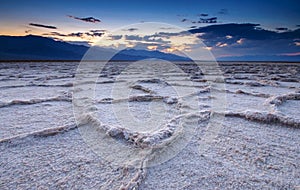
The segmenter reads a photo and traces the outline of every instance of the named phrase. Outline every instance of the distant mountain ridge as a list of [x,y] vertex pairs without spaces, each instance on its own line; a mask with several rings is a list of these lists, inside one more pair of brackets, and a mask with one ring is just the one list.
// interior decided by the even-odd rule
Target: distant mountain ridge
[[[0,36],[0,60],[81,60],[90,47],[82,45],[71,44],[66,42],[58,41],[53,40],[53,39],[40,36],[29,35],[27,36]],[[189,60],[188,58],[169,53],[165,53],[158,51],[137,50],[133,49],[126,49],[119,52],[104,48],[96,47],[98,58],[102,56],[107,57],[111,55],[114,55],[111,60],[141,60],[150,58],[154,58],[168,60],[172,60],[185,61]]]

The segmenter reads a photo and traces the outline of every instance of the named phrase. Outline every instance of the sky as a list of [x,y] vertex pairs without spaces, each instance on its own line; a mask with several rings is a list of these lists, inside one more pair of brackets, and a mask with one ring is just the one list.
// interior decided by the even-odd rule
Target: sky
[[[110,0],[106,1],[67,1],[61,0],[41,1],[29,0],[25,1],[7,0],[0,0],[0,35],[22,36],[32,34],[84,45],[100,45],[115,48],[122,46],[134,48],[143,47],[147,49],[171,52],[176,48],[182,51],[190,51],[195,45],[195,37],[201,39],[206,46],[206,50],[212,51],[216,57],[248,56],[260,55],[271,56],[300,56],[300,37],[299,33],[300,23],[300,0],[261,0],[241,1],[193,0],[177,1],[161,0],[143,1],[139,0],[123,1]],[[151,22],[167,23],[163,31],[140,31],[139,28],[129,27],[127,25],[136,26],[133,24]],[[187,41],[186,35],[193,35],[193,40]],[[111,33],[104,43],[103,35]],[[172,31],[167,25],[173,26],[177,29]],[[99,44],[101,38],[103,43]],[[118,36],[122,38],[117,40]]]

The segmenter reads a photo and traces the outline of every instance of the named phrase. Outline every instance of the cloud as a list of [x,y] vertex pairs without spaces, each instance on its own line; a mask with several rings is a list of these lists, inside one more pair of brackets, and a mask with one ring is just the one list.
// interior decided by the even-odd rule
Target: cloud
[[218,47],[222,47],[220,48],[225,47],[229,45],[226,43],[219,42],[215,45]]
[[104,33],[108,30],[100,29],[93,29],[95,30],[90,30],[90,32],[95,33],[100,33],[98,32]]
[[82,32],[78,32],[74,33],[71,33],[66,36],[75,37],[83,37],[84,33]]
[[125,35],[125,40],[131,40],[142,41],[143,39],[144,38],[138,35]]
[[245,40],[246,39],[242,38],[238,40],[237,39],[236,43],[241,44],[243,44]]
[[161,43],[161,44],[165,43],[169,43],[170,41],[163,40],[158,32],[157,34],[141,36],[137,35],[125,35],[125,40],[130,41],[138,41],[144,43],[149,43],[147,42],[155,43],[153,42],[157,43]]
[[46,33],[42,35],[51,36],[57,36],[64,37],[68,36],[68,35],[57,32],[49,32],[51,33]]
[[181,20],[181,22],[185,22],[189,20],[187,19],[185,19],[185,18]]
[[233,37],[229,35],[226,35],[226,39],[232,39]]
[[93,17],[87,17],[83,18],[70,15],[66,15],[70,18],[72,18],[78,20],[85,21],[83,22],[97,23],[101,22],[102,21]]
[[199,18],[201,19],[197,22],[200,23],[217,23],[217,17],[213,17],[211,18]]
[[262,30],[264,29],[259,28],[260,24],[254,24],[251,23],[241,24],[232,23],[228,24],[212,25],[204,27],[200,27],[196,29],[192,29],[188,32],[195,33],[202,33],[204,34],[200,38],[210,40],[222,37],[230,36],[238,38],[257,39],[255,40],[260,39],[273,38],[274,35],[277,35],[277,33],[272,31]]
[[227,47],[232,46],[241,48],[245,48],[250,47],[255,49],[255,46],[261,43],[268,43],[276,41],[281,43],[285,43],[290,46],[295,46],[294,43],[296,39],[300,39],[300,29],[284,31],[282,32],[267,30],[260,27],[260,24],[248,23],[244,23],[240,24],[236,23],[231,23],[227,24],[218,24],[201,27],[196,28],[196,25],[187,31],[175,32],[161,32],[157,33],[157,37],[160,37],[164,39],[168,39],[173,36],[187,36],[191,33],[197,36],[205,42],[207,46],[214,47],[219,43],[219,48],[221,44],[227,44]]
[[269,40],[284,39],[295,39],[300,38],[300,29],[295,30],[293,31],[279,32],[267,30],[260,27],[260,24],[246,23],[241,24],[233,23],[229,23],[231,24],[226,24],[212,25],[189,30],[189,32],[196,34],[199,33],[204,33],[201,37],[202,39],[207,40],[212,40],[218,38],[223,38],[227,36],[231,36],[234,37],[230,40],[234,40],[238,39],[243,38],[251,40],[266,40],[271,39]]
[[224,9],[220,9],[218,12],[218,14],[224,15],[228,15],[229,13],[228,9],[222,8]]
[[39,24],[33,23],[29,23],[30,26],[40,27],[44,28],[53,29],[57,29],[57,27],[48,25]]
[[165,43],[170,43],[170,41],[164,40],[163,40],[159,34],[155,34],[153,35],[145,35],[143,38],[144,41],[150,42]]
[[287,31],[289,29],[284,27],[283,27],[274,28],[277,30],[280,31]]
[[136,42],[135,42],[133,43],[131,43],[131,47],[135,49],[146,49],[157,50],[161,51],[166,49],[169,48],[170,48],[170,46],[166,44],[156,43],[155,42],[153,43]]
[[285,53],[279,55],[292,56],[300,56],[300,52],[294,52],[292,53]]
[[148,49],[150,48],[162,51],[172,47],[170,41],[164,39],[159,33],[154,33],[156,34],[146,35],[114,35],[108,36],[110,40],[117,40],[122,39],[125,41],[121,44],[126,48],[143,49]]
[[[300,29],[290,30],[292,29],[282,30],[268,30],[261,27],[260,24],[252,23],[230,23],[226,24],[216,24],[199,27],[195,26],[187,31],[174,32],[170,31],[158,32],[152,35],[145,36],[137,35],[127,35],[123,36],[127,43],[133,48],[164,50],[168,49],[181,48],[180,50],[190,49],[197,48],[202,44],[198,44],[197,40],[189,44],[187,38],[196,36],[202,40],[206,45],[205,49],[210,50],[218,58],[226,56],[269,56],[285,54],[287,55],[291,55],[296,52],[300,52]],[[173,40],[176,35],[176,40],[182,43],[179,45],[173,42]],[[178,40],[179,38],[183,40]]]
[[296,42],[298,41],[294,42],[295,46],[300,46],[300,42]]
[[183,36],[187,34],[189,34],[191,33],[187,31],[184,31],[180,32],[162,32],[156,33],[156,36],[167,38],[167,39],[174,36]]
[[[260,24],[248,23],[244,23],[240,24],[236,23],[231,23],[225,24],[212,25],[196,28],[188,30],[193,34],[198,36],[207,46],[213,52],[216,57],[227,55],[238,56],[243,55],[252,56],[259,55],[266,56],[283,54],[287,54],[295,52],[300,52],[300,42],[297,40],[300,39],[300,29],[290,30],[282,29],[273,31],[264,29],[260,27]],[[176,35],[182,35],[185,33],[181,32]],[[168,33],[172,36],[176,34],[173,33]],[[165,35],[168,35],[166,32]]]
[[91,32],[86,32],[85,35],[93,37],[101,37],[106,33],[104,32],[93,32],[89,31]]
[[180,21],[182,22],[186,22],[190,21],[192,24],[201,23],[217,23],[217,17],[212,17],[210,18],[201,18],[198,20],[190,20],[185,18]]
[[124,36],[120,35],[113,35],[109,37],[111,38],[109,39],[114,40],[119,40]]
[[89,41],[65,41],[71,44],[80,45],[81,45],[85,46],[90,47],[91,45]]
[[196,16],[204,17],[207,17],[209,15],[205,13],[201,13]]
[[88,32],[75,32],[66,34],[57,32],[52,32],[43,34],[43,35],[55,37],[55,36],[58,37],[56,36],[63,37],[77,37],[81,38],[88,37],[100,37],[104,35],[106,33],[103,31],[95,30],[91,30]]
[[127,31],[131,32],[136,31],[139,29],[137,28],[131,28],[127,29],[123,29],[123,31]]
[[162,27],[159,29],[164,30],[171,30],[175,28],[171,27]]

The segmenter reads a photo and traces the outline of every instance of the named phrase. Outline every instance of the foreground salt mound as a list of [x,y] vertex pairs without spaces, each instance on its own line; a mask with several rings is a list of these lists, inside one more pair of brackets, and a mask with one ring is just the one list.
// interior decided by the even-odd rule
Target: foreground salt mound
[[282,125],[298,128],[300,127],[300,121],[299,119],[295,119],[291,117],[289,117],[279,114],[274,114],[266,112],[257,112],[249,111],[245,111],[243,112],[226,112],[225,114],[226,116],[237,117],[246,118],[246,119],[260,122],[267,123],[278,123]]

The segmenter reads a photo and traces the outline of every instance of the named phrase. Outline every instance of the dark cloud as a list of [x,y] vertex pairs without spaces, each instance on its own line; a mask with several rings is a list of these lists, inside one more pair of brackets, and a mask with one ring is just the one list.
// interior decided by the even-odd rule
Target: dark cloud
[[198,27],[197,26],[192,26],[189,28],[193,29]]
[[284,39],[295,39],[300,38],[300,29],[295,30],[293,31],[279,32],[262,29],[259,24],[247,23],[243,24],[229,23],[231,24],[209,25],[211,26],[202,27],[196,28],[198,29],[193,29],[189,30],[189,32],[194,33],[202,33],[204,34],[200,37],[203,39],[207,40],[211,40],[216,39],[221,37],[232,36],[231,40],[242,38],[252,40],[264,40],[271,39],[269,40]]
[[224,15],[228,15],[229,13],[228,9],[222,8],[224,9],[219,10],[218,13],[219,14]]
[[181,36],[186,35],[191,33],[187,31],[183,31],[181,32],[171,32],[173,33],[167,32],[160,32],[156,34],[157,36],[167,38],[167,39],[173,36]]
[[296,25],[296,27],[300,27],[300,25]]
[[85,33],[86,35],[94,37],[102,37],[106,32],[106,30],[101,29],[98,29],[94,30],[90,30],[90,31]]
[[144,38],[138,35],[125,35],[125,40],[131,40],[142,41],[143,39]]
[[217,23],[217,17],[213,17],[211,18],[199,18],[201,19],[197,22],[200,23]]
[[289,29],[284,27],[283,27],[280,27],[276,28],[276,30],[281,31],[287,31]]
[[93,37],[101,37],[106,33],[104,32],[86,32],[85,35]]
[[110,36],[111,40],[120,40],[122,37],[122,35],[114,35]]
[[80,20],[85,22],[96,23],[97,23],[102,21],[93,17],[87,17],[83,18],[70,15],[66,15],[70,18],[74,18],[72,19]]
[[127,31],[131,32],[136,31],[139,29],[137,28],[130,28],[126,29],[123,29],[123,31]]
[[[236,23],[230,23],[228,24],[215,24],[202,27],[192,26],[192,28],[187,31],[175,32],[170,32],[166,31],[162,32],[157,32],[156,34],[147,36],[127,35],[125,38],[130,44],[136,47],[146,48],[151,45],[157,47],[157,50],[163,49],[171,45],[167,40],[174,36],[187,36],[191,34],[197,36],[209,47],[216,57],[228,56],[251,55],[275,55],[290,54],[294,52],[300,52],[299,40],[300,38],[300,28],[295,30],[287,29],[289,30],[268,30],[261,27],[260,24],[250,23],[244,23],[240,24]],[[198,44],[187,44],[187,49],[189,48],[198,47]]]
[[57,36],[64,37],[68,36],[68,35],[57,32],[49,32],[51,33],[46,33],[42,35],[53,36]]
[[290,52],[299,52],[300,48],[294,40],[300,38],[300,29],[292,30],[286,30],[272,31],[261,28],[259,24],[248,23],[242,24],[231,23],[231,24],[212,25],[188,30],[194,34],[199,34],[199,38],[203,40],[203,41],[207,46],[212,47],[212,51],[216,56],[229,55],[237,56],[238,55],[275,55],[282,54]]
[[65,34],[64,33],[54,32],[43,34],[44,35],[51,36],[68,37],[78,37],[82,38],[86,36],[91,37],[100,37],[104,35],[106,33],[104,32],[99,32],[96,30],[92,30],[88,32],[77,32]]
[[207,17],[209,15],[205,13],[201,13],[196,16],[204,17]]
[[71,33],[66,36],[75,37],[83,37],[85,33],[81,32],[77,32],[75,33]]
[[90,32],[95,33],[100,33],[98,32],[104,33],[107,31],[103,29],[93,29],[95,30],[90,30]]
[[44,28],[53,29],[57,29],[57,27],[48,25],[39,24],[33,23],[29,23],[30,26],[40,27]]
[[187,19],[182,19],[181,22],[185,22],[189,20]]
[[232,23],[230,24],[210,25],[211,26],[202,27],[196,28],[198,29],[193,29],[189,30],[189,32],[194,33],[203,33],[205,34],[201,37],[204,39],[213,39],[219,37],[224,37],[228,35],[233,36],[239,38],[256,39],[263,39],[271,37],[275,34],[276,35],[278,34],[275,32],[264,30],[260,28],[259,29],[260,24],[253,24],[249,23],[243,24],[238,24]]
[[26,35],[27,34],[31,32],[31,30],[25,30]]
[[203,23],[217,23],[217,17],[212,17],[210,18],[201,18],[198,20],[192,20],[186,19],[182,19],[181,22],[186,22],[190,21],[192,24]]

